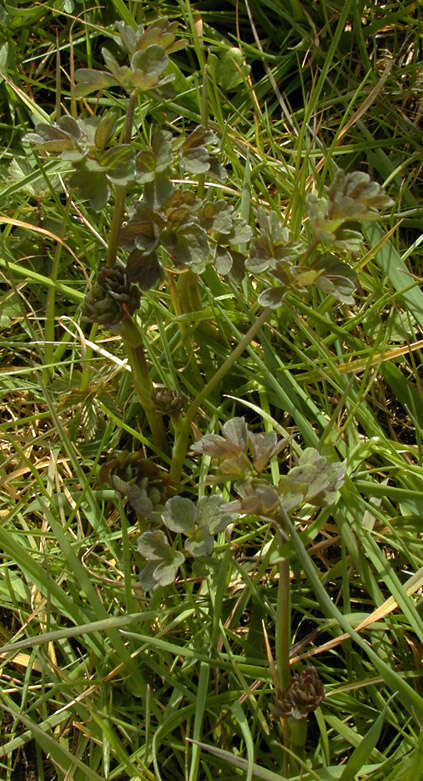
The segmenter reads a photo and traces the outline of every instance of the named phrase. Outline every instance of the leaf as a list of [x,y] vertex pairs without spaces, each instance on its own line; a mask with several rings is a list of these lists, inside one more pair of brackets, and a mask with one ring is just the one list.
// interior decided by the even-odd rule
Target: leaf
[[116,112],[112,111],[107,111],[102,117],[97,127],[95,134],[95,146],[100,150],[104,150],[115,132],[117,116]]
[[136,169],[137,181],[142,184],[146,182],[152,182],[154,179],[156,171],[156,159],[153,150],[150,148],[141,151],[136,158]]
[[131,59],[131,66],[133,70],[140,71],[147,76],[154,79],[157,83],[159,77],[167,67],[169,59],[163,48],[159,45],[154,43],[145,48],[134,53]]
[[157,565],[156,561],[151,561],[146,564],[141,570],[139,574],[139,579],[141,584],[145,591],[149,591],[154,589],[158,584],[154,575]]
[[132,145],[119,144],[103,152],[99,158],[99,163],[105,170],[110,180],[119,184],[127,184],[134,179],[135,172],[134,167],[134,155]]
[[287,292],[285,287],[276,286],[274,287],[268,288],[262,291],[258,297],[258,302],[260,306],[275,309],[282,305],[286,292]]
[[271,458],[280,451],[285,444],[285,440],[278,441],[276,431],[269,431],[271,432],[258,433],[256,434],[249,432],[249,439],[253,455],[253,465],[257,473],[260,474],[267,465]]
[[156,252],[145,254],[142,250],[136,249],[132,251],[127,260],[126,269],[129,282],[137,282],[142,290],[148,290],[158,281],[163,278],[163,271],[158,259]]
[[161,517],[165,525],[172,531],[177,532],[181,532],[188,535],[194,530],[196,517],[196,508],[194,503],[190,500],[179,496],[175,496],[167,500],[164,510]]
[[261,272],[269,268],[274,270],[279,262],[293,257],[297,251],[299,245],[290,242],[289,228],[285,227],[278,214],[274,211],[267,213],[262,207],[258,207],[256,214],[257,220],[259,224],[259,229],[256,237],[251,243],[249,257],[246,263],[246,267],[255,273]]
[[160,562],[155,569],[153,575],[157,585],[164,586],[169,585],[175,581],[178,569],[184,563],[185,557],[181,552],[174,552],[172,560]]
[[240,500],[236,500],[226,504],[226,511],[239,514],[258,515],[258,516],[271,517],[279,514],[280,496],[280,491],[276,487],[265,481],[251,483],[247,481],[237,485],[237,491],[240,496]]
[[77,83],[75,90],[76,97],[84,97],[94,92],[100,91],[119,84],[119,82],[115,76],[107,72],[91,69],[82,68],[77,70],[75,73],[75,80]]
[[389,206],[394,203],[378,183],[372,181],[366,172],[358,172],[346,173],[340,169],[335,176],[332,184],[328,190],[329,214],[330,219],[340,219],[352,220],[373,218],[378,215],[378,210]]
[[131,73],[130,80],[131,87],[136,88],[140,92],[145,92],[154,89],[158,85],[158,81],[157,77],[146,74],[142,71],[136,70]]
[[225,479],[240,479],[245,477],[245,475],[251,471],[251,464],[247,455],[248,439],[248,429],[244,418],[233,418],[228,421],[222,427],[222,432],[223,436],[212,434],[206,435],[193,445],[192,450],[195,452],[205,453],[218,460],[218,470],[221,476]]
[[171,231],[165,231],[162,235],[162,240],[164,245],[177,266],[188,266],[197,274],[202,273],[205,269],[209,260],[210,254],[210,249],[206,232],[199,225],[191,224]]
[[204,173],[210,169],[211,161],[212,157],[218,155],[219,151],[218,146],[218,140],[215,134],[199,126],[184,140],[180,147],[181,162],[187,171],[198,174]]
[[199,147],[187,150],[182,157],[182,163],[185,169],[190,173],[199,174],[207,172],[210,166],[209,161],[209,155],[206,148],[199,146]]
[[116,79],[119,83],[123,72],[122,68],[111,52],[104,46],[101,50],[102,55],[106,66],[110,72]]
[[143,557],[150,561],[140,572],[140,579],[141,583],[146,590],[150,590],[159,585],[164,586],[171,584],[176,578],[177,571],[184,561],[184,555],[180,552],[173,550],[168,543],[164,532],[160,530],[144,532],[138,539],[137,546],[138,550]]
[[224,499],[216,494],[203,497],[197,502],[197,522],[200,527],[206,527],[211,535],[223,530],[232,519],[232,515],[226,511],[226,505]]
[[355,280],[357,275],[349,265],[340,261],[335,255],[327,254],[318,256],[317,260],[313,264],[313,269],[321,272],[315,283],[322,291],[329,295],[332,295],[342,302],[348,304],[354,304],[354,299],[352,295],[355,288]]
[[171,196],[173,192],[173,185],[167,173],[163,173],[161,174],[157,174],[152,182],[145,183],[144,188],[144,200],[146,204],[155,211],[159,210]]
[[44,151],[59,152],[74,148],[74,140],[66,131],[55,125],[50,125],[41,123],[36,126],[36,132],[30,132],[24,136],[24,141],[40,146]]
[[159,242],[159,230],[164,227],[164,220],[146,204],[139,201],[128,223],[122,227],[119,236],[119,244],[126,249],[131,249],[135,247],[143,251],[147,254],[153,251]]
[[223,276],[228,274],[231,271],[233,262],[232,257],[229,251],[222,249],[217,249],[214,263],[217,273]]
[[102,209],[108,201],[110,194],[110,190],[104,173],[91,171],[86,168],[81,166],[74,172],[69,181],[70,188],[76,188],[79,192],[81,197],[88,200],[93,209],[98,211]]
[[[133,27],[127,24],[123,21],[118,21],[115,26],[118,30],[118,37],[119,39],[118,43],[120,43],[122,47],[128,54],[132,54],[135,52],[137,44],[137,34],[134,30]],[[140,32],[142,28],[138,28],[138,32]]]
[[172,162],[171,134],[167,132],[158,130],[154,133],[152,147],[141,151],[136,158],[136,175],[137,181],[146,185],[150,185],[150,187],[144,186],[144,199],[146,203],[154,209],[158,209],[164,202],[170,198],[173,188],[168,170]]
[[243,244],[250,241],[253,234],[251,226],[241,217],[234,217],[232,231],[228,239],[229,244]]
[[345,463],[338,462],[334,463],[328,463],[326,458],[313,448],[307,448],[301,455],[298,466],[292,468],[286,477],[281,478],[280,486],[286,494],[291,493],[292,497],[302,497],[298,502],[303,500],[317,506],[325,506],[334,502],[337,492],[344,482],[346,467]]
[[166,17],[162,17],[156,20],[145,29],[141,25],[136,33],[137,39],[137,49],[145,48],[153,43],[159,44],[167,53],[171,53],[180,49],[186,46],[186,40],[175,40],[175,34],[178,28],[178,22],[169,22]]
[[109,480],[110,484],[123,496],[125,496],[136,513],[143,515],[149,515],[153,509],[153,504],[147,493],[146,488],[138,485],[129,483],[123,480],[117,475],[112,474]]
[[233,226],[233,208],[222,199],[214,201],[205,201],[199,217],[202,227],[209,232],[227,235],[231,233]]
[[172,163],[172,134],[168,131],[166,131],[159,127],[156,127],[153,132],[152,143],[152,149],[155,155],[156,165],[155,167],[157,172],[161,173],[169,168]]
[[81,136],[81,130],[77,120],[70,116],[66,115],[58,120],[57,126],[78,141]]
[[248,445],[248,427],[244,417],[234,417],[226,422],[222,427],[222,435],[238,448],[244,452],[246,452]]
[[184,547],[192,556],[196,558],[204,556],[209,556],[213,553],[214,543],[213,538],[206,527],[197,527],[186,541]]
[[232,47],[227,49],[223,56],[218,57],[215,69],[215,74],[216,82],[222,90],[232,90],[244,82],[250,71],[250,67],[245,63],[242,51],[237,47]]
[[325,222],[328,218],[328,201],[326,198],[317,196],[315,193],[308,193],[306,196],[306,210],[311,222],[314,223]]
[[137,548],[140,554],[145,558],[149,560],[159,560],[163,559],[167,560],[171,558],[172,550],[163,531],[159,530],[154,531],[147,531],[141,534],[137,542]]
[[235,444],[221,436],[216,434],[206,434],[199,440],[192,445],[191,450],[196,453],[200,453],[209,455],[215,458],[222,458],[237,452],[238,448]]

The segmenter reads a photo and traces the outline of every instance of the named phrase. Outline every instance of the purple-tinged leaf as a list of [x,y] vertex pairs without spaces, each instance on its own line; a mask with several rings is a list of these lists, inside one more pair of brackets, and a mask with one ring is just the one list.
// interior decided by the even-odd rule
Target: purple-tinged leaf
[[241,451],[246,452],[248,445],[248,427],[244,417],[234,417],[226,422],[222,427],[222,435],[228,440],[237,446]]
[[146,75],[155,78],[157,80],[166,68],[168,64],[169,59],[161,45],[156,44],[152,44],[134,53],[131,59],[131,66],[134,71],[141,71]]
[[158,259],[157,255],[154,251],[148,254],[138,249],[132,251],[127,260],[126,268],[128,281],[138,283],[142,290],[148,290],[157,282],[163,278],[163,271]]
[[120,83],[115,76],[107,72],[91,69],[78,69],[75,73],[75,80],[77,83],[75,90],[76,97],[85,97],[93,92],[97,92],[117,85]]

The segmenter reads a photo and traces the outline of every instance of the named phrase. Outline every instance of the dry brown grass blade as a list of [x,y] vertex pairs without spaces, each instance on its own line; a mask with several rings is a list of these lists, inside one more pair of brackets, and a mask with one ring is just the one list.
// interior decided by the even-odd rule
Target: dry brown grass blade
[[46,236],[61,244],[70,254],[79,264],[79,260],[69,245],[60,237],[48,230],[27,222],[8,217],[4,217],[0,216],[0,224],[6,224],[32,231],[33,231]]
[[[398,603],[392,595],[381,605],[373,611],[357,626],[356,631],[359,632],[365,628],[383,619],[398,607]],[[344,633],[339,636],[310,651],[295,657],[290,660],[290,664],[293,665],[306,659],[324,652],[333,648],[351,638],[349,633]],[[408,596],[410,596],[423,586],[423,566],[413,575],[406,582],[403,586],[404,593]]]

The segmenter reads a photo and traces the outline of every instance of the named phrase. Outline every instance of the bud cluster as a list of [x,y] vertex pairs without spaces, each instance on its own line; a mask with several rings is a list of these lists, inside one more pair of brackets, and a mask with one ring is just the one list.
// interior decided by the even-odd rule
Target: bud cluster
[[153,392],[153,401],[157,411],[164,415],[169,415],[173,417],[179,416],[184,409],[185,403],[185,398],[183,394],[173,389],[168,388],[164,386],[157,386]]
[[297,720],[304,719],[320,705],[325,695],[324,688],[315,667],[311,666],[295,676],[294,677],[292,683],[282,692],[276,703],[275,710],[277,714],[285,718],[292,718]]
[[111,267],[103,267],[99,272],[95,283],[84,301],[84,315],[89,321],[98,323],[107,327],[112,328],[118,325],[122,319],[124,312],[131,315],[139,307],[140,293],[137,287],[128,281],[127,274],[124,268],[117,265]]

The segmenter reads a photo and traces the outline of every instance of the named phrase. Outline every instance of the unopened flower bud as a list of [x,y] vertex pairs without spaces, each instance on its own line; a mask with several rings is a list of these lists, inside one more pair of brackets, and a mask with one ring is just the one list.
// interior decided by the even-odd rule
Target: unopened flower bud
[[139,307],[140,293],[137,287],[128,281],[125,269],[117,265],[111,267],[103,267],[98,274],[97,279],[90,292],[86,297],[84,305],[84,315],[89,321],[98,323],[110,328],[117,325],[121,320],[125,311],[130,315]]
[[163,386],[157,386],[153,392],[153,401],[157,410],[162,414],[173,416],[178,416],[183,411],[185,404],[185,397],[177,391]]
[[310,666],[301,673],[294,676],[291,684],[284,690],[276,703],[275,710],[277,714],[285,718],[304,719],[320,705],[325,695],[324,688],[315,667]]

